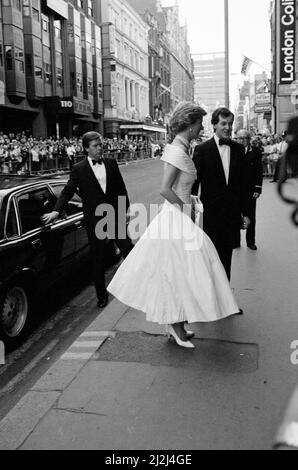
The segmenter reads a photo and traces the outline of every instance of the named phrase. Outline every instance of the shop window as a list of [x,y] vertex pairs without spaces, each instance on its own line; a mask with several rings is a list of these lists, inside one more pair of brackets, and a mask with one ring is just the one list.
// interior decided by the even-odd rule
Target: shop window
[[10,71],[13,70],[12,50],[12,46],[5,46],[5,51],[6,65],[6,69]]

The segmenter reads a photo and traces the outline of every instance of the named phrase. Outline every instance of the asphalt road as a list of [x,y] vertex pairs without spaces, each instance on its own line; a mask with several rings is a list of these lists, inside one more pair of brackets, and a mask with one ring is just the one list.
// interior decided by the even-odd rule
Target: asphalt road
[[[88,266],[84,266],[47,294],[47,298],[41,300],[36,311],[30,335],[20,346],[12,351],[6,351],[5,365],[0,366],[0,420],[8,411],[48,368],[69,346],[74,340],[98,315],[98,310],[95,306],[96,302],[95,293],[89,271]],[[158,161],[141,161],[120,167],[128,190],[131,203],[142,203],[147,206],[151,203],[161,203],[161,198],[158,191],[160,185],[162,164]],[[113,275],[114,270],[112,267],[107,274],[107,280]],[[82,305],[85,309],[82,314]]]

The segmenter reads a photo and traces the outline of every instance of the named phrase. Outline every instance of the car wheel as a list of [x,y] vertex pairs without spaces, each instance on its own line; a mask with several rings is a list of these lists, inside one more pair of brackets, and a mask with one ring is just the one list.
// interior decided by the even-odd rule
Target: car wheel
[[28,316],[29,304],[28,295],[25,289],[22,285],[13,285],[6,289],[1,301],[0,320],[0,333],[3,338],[10,341],[20,337],[24,330],[28,320]]

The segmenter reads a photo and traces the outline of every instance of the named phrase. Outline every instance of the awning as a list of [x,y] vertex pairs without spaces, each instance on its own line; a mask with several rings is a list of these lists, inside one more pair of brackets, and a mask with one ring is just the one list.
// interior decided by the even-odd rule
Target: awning
[[141,130],[153,132],[157,132],[166,134],[167,133],[166,129],[161,127],[155,126],[146,125],[140,124],[134,124],[136,125],[130,124],[126,124],[128,125],[120,125],[120,129],[127,130]]

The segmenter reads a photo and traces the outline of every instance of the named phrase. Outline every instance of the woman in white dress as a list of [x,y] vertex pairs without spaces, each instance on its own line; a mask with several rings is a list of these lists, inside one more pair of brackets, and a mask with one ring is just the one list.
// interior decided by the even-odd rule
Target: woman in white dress
[[161,159],[164,163],[164,170],[161,193],[165,200],[163,207],[153,220],[128,256],[121,265],[107,289],[122,302],[138,310],[145,312],[147,320],[166,326],[168,334],[180,346],[192,349],[194,345],[188,340],[195,335],[184,328],[185,323],[206,322],[216,321],[239,312],[225,272],[213,243],[196,222],[196,206],[191,195],[192,187],[197,175],[194,164],[189,155],[190,140],[197,138],[202,126],[202,120],[206,112],[197,105],[185,102],[177,106],[170,121],[170,128],[175,137],[174,141],[166,147]]

